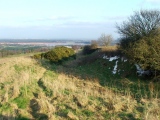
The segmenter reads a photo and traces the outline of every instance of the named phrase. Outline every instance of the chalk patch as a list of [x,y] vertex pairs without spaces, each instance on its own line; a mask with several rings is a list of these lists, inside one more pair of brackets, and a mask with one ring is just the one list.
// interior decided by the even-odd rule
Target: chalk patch
[[115,74],[116,74],[117,70],[117,66],[118,60],[117,60],[113,70],[112,73]]

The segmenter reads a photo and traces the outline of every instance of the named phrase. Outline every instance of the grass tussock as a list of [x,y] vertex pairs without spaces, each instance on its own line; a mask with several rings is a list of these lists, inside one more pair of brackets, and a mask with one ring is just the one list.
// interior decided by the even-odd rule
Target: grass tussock
[[[88,119],[95,120],[99,119],[102,120],[111,120],[115,119],[119,120],[130,119],[137,120],[142,119],[151,120],[149,119],[158,120],[160,116],[159,109],[160,109],[159,88],[157,83],[149,82],[144,82],[136,77],[132,74],[124,75],[125,73],[134,69],[129,69],[129,63],[122,63],[119,59],[118,66],[119,66],[118,70],[123,69],[127,71],[122,71],[118,74],[113,75],[111,71],[116,61],[110,62],[106,60],[101,59],[102,56],[97,57],[96,59],[87,64],[81,64],[76,61],[69,61],[61,65],[57,65],[51,64],[47,61],[43,60],[39,61],[39,62],[29,57],[23,56],[18,57],[6,58],[0,59],[0,77],[0,119],[32,119],[59,120],[68,119],[79,120],[83,119],[84,120]],[[106,54],[106,50],[103,50],[100,55]],[[94,56],[96,57],[98,53],[95,53],[90,56],[90,58]],[[80,56],[78,60],[82,62]],[[72,64],[76,64],[77,65],[69,66]],[[90,59],[88,58],[82,58],[85,59]]]

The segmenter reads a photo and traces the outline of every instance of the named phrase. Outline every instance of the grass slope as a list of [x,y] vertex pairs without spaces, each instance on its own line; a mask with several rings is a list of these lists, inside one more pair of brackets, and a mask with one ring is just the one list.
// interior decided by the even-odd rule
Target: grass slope
[[158,120],[160,116],[159,108],[160,110],[159,88],[157,84],[146,82],[140,82],[139,78],[134,77],[134,74],[130,74],[130,71],[133,71],[134,67],[131,69],[130,64],[126,63],[118,62],[118,70],[122,70],[117,74],[113,75],[112,72],[115,61],[110,62],[103,59],[99,59],[94,61],[89,64],[73,65],[70,64],[76,64],[76,61],[69,62],[62,65],[57,65],[51,64],[44,60],[38,61],[26,56],[19,56],[21,57],[4,58],[0,60],[0,119],[8,119],[12,120],[17,119],[25,120],[29,119],[50,120],[62,120],[67,119],[78,120],[98,120],[96,119],[103,120],[115,119],[120,120],[130,120],[128,119],[137,120],[145,119],[148,120]]

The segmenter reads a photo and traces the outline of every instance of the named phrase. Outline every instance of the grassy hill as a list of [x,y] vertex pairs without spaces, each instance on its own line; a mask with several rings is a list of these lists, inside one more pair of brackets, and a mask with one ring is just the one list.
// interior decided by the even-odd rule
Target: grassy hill
[[75,60],[70,61],[66,62],[61,65],[50,64],[48,61],[42,60],[35,60],[28,56],[13,57],[9,58],[0,58],[0,119],[6,119],[13,120],[17,119],[22,120],[36,119],[41,120],[63,120],[67,119],[76,120],[120,120],[139,120],[143,119],[150,120],[158,120],[160,117],[160,98],[160,90],[159,83],[155,83],[148,81],[143,78],[138,78],[135,74],[135,67],[128,62],[124,62],[119,57],[117,64],[117,73],[115,74],[112,73],[115,65],[116,60],[111,61],[102,58],[104,53],[100,54],[95,53],[91,55],[83,57],[84,56],[79,57]]

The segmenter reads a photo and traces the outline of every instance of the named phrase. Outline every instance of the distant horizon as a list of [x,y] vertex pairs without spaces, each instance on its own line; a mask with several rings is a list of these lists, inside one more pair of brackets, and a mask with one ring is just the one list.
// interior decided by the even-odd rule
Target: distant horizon
[[71,38],[73,39],[65,38],[0,38],[0,42],[2,40],[55,40],[60,41],[58,40],[63,41],[67,41],[65,40],[70,41],[76,41],[80,40],[81,41],[86,41],[97,40],[95,39],[80,39],[76,38],[78,39],[75,39]]
[[[68,37],[64,38],[58,38],[60,37],[55,38],[57,37],[49,38],[45,37],[47,38],[40,37],[42,38],[38,37],[40,38],[33,38],[35,37],[31,38],[27,38],[23,37],[25,38],[21,37],[23,38],[17,37],[18,38],[9,37],[11,38],[7,37],[3,37],[3,39],[1,36],[0,40],[4,39],[8,40],[6,39],[14,39],[12,40],[16,39],[19,40],[26,39],[24,40],[31,39],[37,40],[35,39],[39,40],[37,39],[50,40],[98,40],[101,35],[103,34],[103,33],[99,35],[99,37],[95,38],[84,38],[86,37],[82,38],[84,37],[78,38],[79,37],[75,38],[77,37],[73,38],[75,37],[71,38],[66,38]],[[116,40],[120,38],[120,36],[118,37],[111,36],[113,37],[113,40]],[[108,35],[107,33],[106,35]]]

